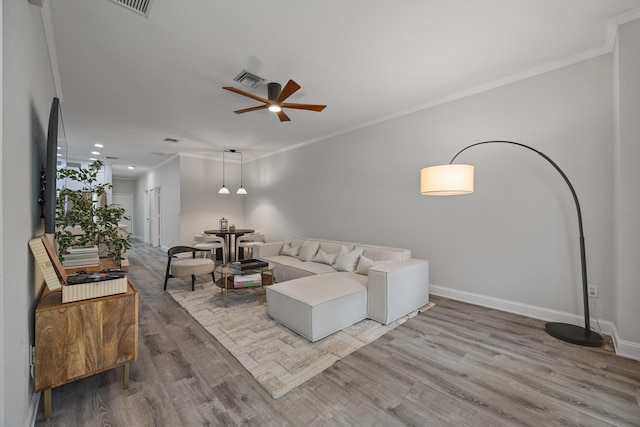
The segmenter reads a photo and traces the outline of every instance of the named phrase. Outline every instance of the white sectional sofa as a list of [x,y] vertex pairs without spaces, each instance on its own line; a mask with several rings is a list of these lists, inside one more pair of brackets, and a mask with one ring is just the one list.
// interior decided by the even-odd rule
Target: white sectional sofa
[[269,316],[311,341],[316,341],[368,317],[385,325],[429,303],[429,279],[428,260],[411,259],[411,250],[356,243],[297,237],[287,242],[266,243],[254,249],[254,257],[273,263],[276,283],[266,289],[268,312]]

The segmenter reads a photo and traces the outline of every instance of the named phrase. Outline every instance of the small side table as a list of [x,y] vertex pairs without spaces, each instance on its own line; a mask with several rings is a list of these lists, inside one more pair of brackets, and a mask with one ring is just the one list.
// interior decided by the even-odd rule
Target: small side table
[[215,285],[221,289],[221,291],[224,295],[225,307],[228,307],[228,292],[231,291],[252,288],[250,287],[240,287],[236,288],[234,285],[234,277],[238,275],[243,275],[259,273],[261,274],[261,288],[275,283],[274,270],[274,265],[270,263],[265,267],[258,268],[240,272],[231,268],[226,264],[217,266],[214,271],[221,277],[215,281]]

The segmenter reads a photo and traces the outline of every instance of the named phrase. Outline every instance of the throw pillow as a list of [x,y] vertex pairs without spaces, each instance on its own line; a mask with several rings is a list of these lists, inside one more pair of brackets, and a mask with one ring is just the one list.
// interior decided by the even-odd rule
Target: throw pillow
[[357,247],[350,251],[344,246],[342,246],[340,251],[337,256],[336,260],[334,264],[334,268],[338,271],[353,272],[357,265],[359,258],[363,252],[363,248]]
[[297,257],[300,251],[301,247],[301,246],[292,247],[289,243],[285,243],[282,248],[280,252],[281,255],[285,255],[290,256]]
[[364,275],[368,275],[368,270],[374,263],[374,261],[368,258],[363,255],[361,255],[358,262],[356,269],[356,273]]
[[330,254],[326,252],[322,249],[319,249],[317,253],[313,259],[311,261],[325,264],[332,265],[335,263],[338,253],[334,253]]
[[368,275],[368,269],[373,266],[385,263],[391,262],[391,260],[378,261],[374,261],[368,258],[363,255],[361,255],[359,259],[358,264],[356,268],[356,273],[364,275]]
[[298,258],[302,261],[310,261],[316,254],[318,250],[320,245],[319,241],[315,240],[316,241],[305,240],[301,246]]

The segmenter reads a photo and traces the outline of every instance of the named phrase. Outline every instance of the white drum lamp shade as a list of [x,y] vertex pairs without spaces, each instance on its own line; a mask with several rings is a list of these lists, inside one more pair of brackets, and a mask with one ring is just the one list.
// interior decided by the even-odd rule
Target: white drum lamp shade
[[470,165],[458,164],[443,165],[428,167],[421,169],[421,195],[438,195],[442,196],[463,195],[473,193],[474,189],[474,167]]

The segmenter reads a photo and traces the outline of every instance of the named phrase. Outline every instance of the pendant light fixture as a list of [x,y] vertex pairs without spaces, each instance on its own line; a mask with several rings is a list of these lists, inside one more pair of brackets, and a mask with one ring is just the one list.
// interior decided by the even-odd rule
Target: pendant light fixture
[[[247,192],[245,188],[243,187],[242,178],[243,161],[242,156],[242,152],[239,152],[241,158],[240,162],[241,170],[241,177],[240,175],[241,184],[240,188],[236,191],[236,194],[245,195],[247,194]],[[233,152],[235,152],[235,150],[230,150]]]
[[218,194],[230,194],[229,190],[225,184],[225,158],[224,153],[229,152],[235,154],[240,154],[240,168],[241,172],[240,181],[241,184],[239,189],[235,193],[241,195],[246,195],[247,193],[246,189],[243,187],[242,174],[242,167],[243,169],[242,160],[242,153],[237,151],[234,148],[229,150],[223,150],[223,183],[221,188],[219,189]]
[[224,151],[223,152],[223,182],[222,187],[218,190],[218,194],[230,194],[229,190],[228,189],[225,185],[225,163],[224,154],[226,150]]

